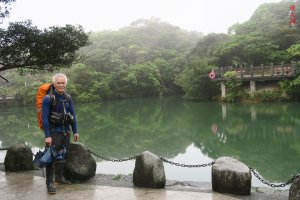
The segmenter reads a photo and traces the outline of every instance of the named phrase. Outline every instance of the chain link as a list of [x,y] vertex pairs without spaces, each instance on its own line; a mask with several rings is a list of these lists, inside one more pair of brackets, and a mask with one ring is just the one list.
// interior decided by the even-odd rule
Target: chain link
[[107,161],[118,162],[122,162],[126,161],[133,160],[137,157],[136,156],[128,157],[130,158],[118,159],[114,159],[102,156],[98,154],[97,154],[94,152],[88,149],[89,152],[93,155],[103,160]]
[[[115,159],[102,156],[94,152],[89,149],[87,150],[93,155],[103,160],[107,161],[118,162],[122,162],[136,159],[137,155],[127,158],[119,159]],[[207,164],[195,165],[189,165],[177,163],[167,160],[161,157],[159,158],[164,162],[174,165],[184,167],[192,168],[199,167],[197,168],[202,167],[212,166],[215,163],[213,162]]]
[[258,174],[252,167],[248,166],[253,174],[254,174],[255,177],[263,183],[273,188],[285,187],[286,186],[292,183],[296,178],[300,177],[300,174],[298,174],[294,176],[285,183],[279,184],[275,185],[277,184],[274,184],[270,183],[265,180],[260,176]]
[[184,164],[178,163],[164,159],[165,158],[160,157],[160,159],[164,162],[168,163],[172,165],[183,167],[193,168],[197,168],[211,166],[215,163],[213,162],[205,164],[191,165]]
[[[252,167],[248,166],[251,171],[257,179],[261,181],[262,183],[274,188],[284,187],[292,183],[296,178],[300,177],[300,174],[298,174],[294,176],[286,182],[281,184],[273,184],[268,182],[261,177]],[[190,165],[178,163],[171,161],[168,160],[162,157],[159,158],[164,162],[168,163],[172,165],[183,167],[192,168],[197,168],[211,166],[216,162],[211,162],[206,164]],[[93,155],[103,160],[107,161],[118,162],[122,162],[136,159],[137,155],[131,157],[120,159],[115,159],[102,156],[88,149],[89,152]],[[8,148],[2,147],[4,148],[0,148],[0,151],[4,150],[8,150]]]

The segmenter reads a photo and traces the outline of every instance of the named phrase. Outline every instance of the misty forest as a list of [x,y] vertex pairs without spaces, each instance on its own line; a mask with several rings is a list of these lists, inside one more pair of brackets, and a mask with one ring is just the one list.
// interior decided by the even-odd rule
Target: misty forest
[[[45,82],[50,82],[54,72],[58,71],[66,73],[69,78],[68,91],[76,101],[89,102],[103,100],[148,97],[160,97],[170,95],[179,95],[188,99],[207,100],[218,100],[220,96],[220,82],[209,79],[208,74],[212,69],[225,66],[254,66],[285,63],[289,63],[300,60],[300,26],[290,27],[288,12],[289,2],[282,1],[278,3],[269,3],[259,6],[248,21],[241,24],[234,24],[228,28],[228,34],[219,34],[213,33],[205,35],[200,32],[187,31],[156,18],[144,19],[139,19],[116,31],[84,32],[83,27],[68,25],[64,27],[51,27],[41,31],[30,21],[11,23],[6,29],[0,28],[0,98],[15,97],[21,104],[33,104],[38,87]],[[300,99],[300,77],[296,76],[293,80],[279,82],[278,92],[259,94],[254,98],[269,95],[272,100],[281,98],[272,98],[284,90],[288,95],[288,99]],[[235,101],[247,96],[238,89],[243,85],[236,80],[228,83],[230,101]],[[300,13],[299,8],[295,13],[300,22]],[[300,7],[298,0],[295,7]]]

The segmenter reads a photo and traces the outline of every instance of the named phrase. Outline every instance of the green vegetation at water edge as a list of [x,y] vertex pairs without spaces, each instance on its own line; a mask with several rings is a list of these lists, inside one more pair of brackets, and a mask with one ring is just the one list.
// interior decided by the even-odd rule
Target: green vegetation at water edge
[[[218,82],[209,80],[208,73],[213,69],[225,66],[236,66],[265,65],[285,63],[289,63],[293,60],[298,61],[300,57],[298,52],[300,44],[300,26],[290,27],[288,21],[287,9],[290,2],[282,1],[278,3],[267,3],[259,6],[248,21],[240,24],[235,24],[229,27],[228,34],[220,34],[212,33],[207,35],[197,32],[186,31],[155,18],[137,20],[128,26],[115,31],[91,32],[88,39],[91,44],[80,49],[80,51],[87,58],[67,69],[61,69],[67,66],[63,64],[56,66],[70,77],[68,89],[72,96],[78,101],[92,102],[107,99],[117,99],[156,96],[163,96],[172,94],[183,95],[187,98],[204,100],[215,99],[220,96],[220,86]],[[0,96],[17,96],[20,102],[27,104],[33,103],[35,91],[40,84],[51,81],[52,73],[44,73],[20,68],[20,71],[8,70],[2,72],[1,76],[9,80],[9,84],[0,78]],[[293,80],[282,81],[278,86],[279,92],[275,91],[273,95],[263,94],[253,98],[262,101],[275,101],[284,93],[288,97],[284,100],[298,99],[300,93],[298,76]],[[239,93],[241,87],[237,87],[228,94],[229,101],[240,101],[242,96],[248,98],[247,93]],[[299,19],[300,13],[298,8],[294,13]],[[300,7],[298,0],[295,7]],[[7,30],[1,30],[4,34]],[[22,72],[22,76],[16,72]]]

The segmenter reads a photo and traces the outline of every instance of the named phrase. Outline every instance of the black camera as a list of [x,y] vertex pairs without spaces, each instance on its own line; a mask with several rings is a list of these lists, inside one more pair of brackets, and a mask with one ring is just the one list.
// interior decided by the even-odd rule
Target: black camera
[[64,115],[65,121],[69,124],[73,124],[74,120],[74,119],[73,115],[69,112],[68,112]]

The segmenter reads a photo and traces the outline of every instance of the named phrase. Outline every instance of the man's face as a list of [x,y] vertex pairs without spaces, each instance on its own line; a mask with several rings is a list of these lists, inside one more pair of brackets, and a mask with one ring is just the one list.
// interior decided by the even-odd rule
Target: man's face
[[58,93],[62,94],[66,89],[66,85],[67,85],[66,81],[64,77],[57,77],[55,82],[54,85],[55,88]]

